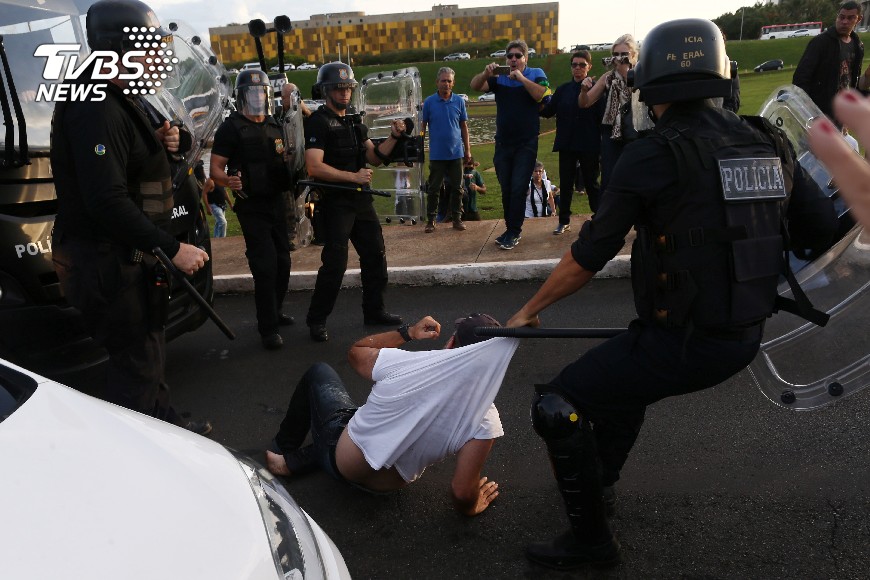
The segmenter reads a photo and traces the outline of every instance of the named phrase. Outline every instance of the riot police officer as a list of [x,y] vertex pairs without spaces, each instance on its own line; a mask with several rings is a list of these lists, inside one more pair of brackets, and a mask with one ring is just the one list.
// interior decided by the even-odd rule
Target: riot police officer
[[266,74],[259,70],[244,70],[237,76],[235,89],[236,109],[220,126],[215,135],[210,164],[210,174],[217,187],[230,187],[237,199],[234,207],[246,243],[246,255],[253,279],[258,328],[263,346],[268,349],[278,349],[284,344],[278,327],[293,324],[293,318],[282,313],[282,303],[288,291],[291,266],[291,260],[286,215],[286,199],[293,196],[286,193],[291,189],[290,175],[284,160],[284,138],[281,126],[272,115],[273,90]]
[[[527,558],[547,567],[570,569],[588,562],[608,563],[618,559],[620,548],[609,527],[605,509],[616,500],[613,486],[642,426],[646,407],[660,399],[712,387],[743,369],[758,351],[765,319],[784,304],[777,301],[777,282],[787,269],[781,225],[786,224],[792,247],[824,248],[832,239],[836,219],[832,205],[797,163],[784,135],[760,118],[741,118],[721,108],[721,99],[731,95],[730,68],[720,30],[709,20],[689,19],[667,22],[650,30],[633,76],[634,86],[657,120],[653,134],[627,146],[594,218],[584,224],[577,240],[536,295],[510,319],[508,326],[539,325],[538,315],[545,307],[578,290],[619,251],[632,225],[638,232],[632,250],[632,279],[638,317],[625,332],[587,352],[546,385],[537,385],[532,407],[533,427],[546,443],[557,483],[567,508],[570,530],[554,539],[528,546]],[[806,303],[797,305],[805,315],[812,316]]]
[[399,140],[403,139],[406,128],[404,121],[394,120],[391,125],[390,136],[376,146],[368,136],[368,129],[351,108],[352,93],[357,84],[350,66],[339,61],[323,65],[319,70],[314,92],[326,100],[324,104],[305,121],[306,169],[312,179],[337,186],[324,188],[320,201],[324,242],[318,274],[306,321],[313,341],[323,342],[329,340],[325,321],[333,309],[347,265],[348,255],[348,241],[352,242],[360,258],[364,322],[371,325],[400,325],[401,317],[386,312],[383,295],[388,280],[384,241],[379,220],[373,205],[371,194],[365,192],[372,180],[372,171],[365,164],[378,165],[386,160]]
[[[58,202],[53,238],[53,261],[67,301],[82,312],[85,327],[97,343],[107,348],[108,358],[104,398],[110,402],[190,428],[204,435],[212,429],[208,422],[182,422],[169,403],[169,393],[164,381],[165,345],[164,333],[166,296],[158,292],[167,280],[150,251],[159,246],[179,269],[191,274],[204,266],[209,254],[194,246],[179,242],[162,228],[170,223],[173,205],[170,167],[167,152],[179,151],[179,133],[166,122],[155,128],[149,119],[149,105],[141,98],[125,94],[129,81],[117,78],[120,74],[106,84],[105,100],[58,103],[52,122],[51,162]],[[136,49],[123,30],[128,27],[150,27],[167,42],[172,34],[162,29],[151,8],[137,0],[100,0],[89,8],[86,21],[88,43],[92,50],[112,51],[120,55]],[[144,55],[131,58],[146,67]]]

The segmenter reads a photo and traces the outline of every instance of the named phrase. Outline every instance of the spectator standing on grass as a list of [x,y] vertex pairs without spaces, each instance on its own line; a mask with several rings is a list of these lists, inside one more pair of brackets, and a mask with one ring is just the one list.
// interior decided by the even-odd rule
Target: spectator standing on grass
[[556,115],[556,134],[552,151],[559,153],[559,181],[563,191],[560,197],[558,209],[559,223],[552,234],[560,235],[570,230],[570,219],[573,194],[581,179],[593,214],[597,210],[600,194],[597,182],[600,169],[601,125],[605,101],[600,99],[589,108],[579,108],[578,102],[582,84],[592,70],[592,60],[589,51],[581,50],[572,54],[570,66],[573,79],[557,88],[551,100],[541,111],[540,116],[547,118]]
[[528,47],[524,40],[516,39],[507,44],[505,56],[509,70],[509,74],[497,74],[498,64],[494,62],[487,65],[483,71],[472,78],[470,85],[474,91],[489,91],[494,93],[497,106],[495,145],[493,161],[502,193],[502,201],[506,231],[495,239],[501,249],[512,250],[518,244],[521,236],[529,177],[532,173],[537,156],[538,136],[540,129],[539,108],[551,94],[546,74],[542,69],[527,66]]
[[837,93],[848,88],[857,88],[864,55],[864,46],[854,29],[861,20],[862,12],[860,4],[852,0],[848,0],[840,5],[835,24],[824,31],[809,42],[793,74],[793,84],[803,89],[810,97],[824,114],[833,120],[832,102]]
[[430,172],[427,193],[427,221],[424,233],[434,233],[441,183],[446,181],[449,192],[449,209],[452,214],[453,229],[464,231],[466,227],[461,220],[461,208],[462,194],[461,189],[463,162],[471,158],[471,150],[467,122],[468,118],[464,99],[453,92],[455,73],[450,67],[441,67],[436,75],[437,92],[424,100],[421,121],[421,133],[425,134],[427,127],[429,128],[429,144]]

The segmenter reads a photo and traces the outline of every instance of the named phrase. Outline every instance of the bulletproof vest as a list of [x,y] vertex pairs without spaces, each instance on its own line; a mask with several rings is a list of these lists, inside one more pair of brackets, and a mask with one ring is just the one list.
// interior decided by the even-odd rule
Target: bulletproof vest
[[324,149],[324,163],[331,166],[345,171],[356,172],[364,166],[365,140],[364,136],[365,126],[360,123],[356,122],[355,115],[345,115],[344,117],[323,113],[318,110],[313,114],[325,114],[328,124],[327,145]]
[[243,191],[248,197],[259,198],[276,195],[291,188],[290,175],[283,158],[284,150],[284,138],[282,128],[273,117],[267,116],[263,124],[250,121],[238,112],[234,112],[229,118],[240,136],[239,155],[230,160],[230,170],[241,169]]
[[657,126],[651,138],[668,145],[679,169],[679,199],[669,210],[671,219],[660,220],[663,226],[642,225],[637,228],[632,264],[637,309],[642,318],[666,327],[724,328],[750,325],[760,322],[776,310],[778,277],[785,272],[784,244],[782,222],[792,185],[793,157],[779,135],[776,139],[764,119],[756,118],[724,124],[713,121],[719,113],[709,110],[700,113],[701,118],[678,118],[664,126]]
[[[144,111],[131,100],[127,98],[109,91],[109,97],[129,113],[141,140],[148,152],[147,157],[137,159],[136,174],[130,173],[132,167],[128,164],[127,183],[127,194],[152,223],[166,230],[171,222],[172,211],[174,203],[170,167],[164,147],[155,137],[154,129]],[[73,176],[76,172],[68,148],[66,135],[57,135],[52,138],[52,158],[62,159],[70,168],[69,174]],[[63,119],[67,112],[68,102],[57,103],[53,127],[63,127]],[[64,189],[75,190],[77,186],[71,181]],[[78,228],[73,225],[72,230],[80,229],[85,225],[80,223]],[[88,235],[83,231],[75,231],[77,235]]]

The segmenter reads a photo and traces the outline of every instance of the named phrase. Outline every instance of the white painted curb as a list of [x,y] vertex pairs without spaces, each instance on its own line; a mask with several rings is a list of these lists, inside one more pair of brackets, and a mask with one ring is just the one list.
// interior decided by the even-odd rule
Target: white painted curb
[[[555,259],[514,262],[490,262],[437,266],[425,266],[388,268],[389,281],[390,285],[415,286],[425,286],[475,284],[524,280],[544,280],[560,261]],[[214,276],[215,293],[253,293],[253,283],[251,274],[237,275]],[[630,278],[630,256],[620,255],[612,260],[595,276],[601,278]],[[291,272],[290,290],[313,290],[317,274],[315,270],[304,272]],[[360,269],[348,269],[345,274],[342,287],[360,287]]]

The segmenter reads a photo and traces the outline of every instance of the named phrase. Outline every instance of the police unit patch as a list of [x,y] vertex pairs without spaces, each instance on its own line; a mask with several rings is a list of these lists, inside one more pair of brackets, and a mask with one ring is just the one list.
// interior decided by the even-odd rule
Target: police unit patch
[[97,144],[94,149],[95,154],[99,156],[105,155],[105,154],[107,150],[105,146],[101,144]]
[[718,161],[723,195],[726,201],[744,201],[785,199],[787,195],[781,161],[777,156],[769,158],[757,158],[723,159]]
[[277,154],[283,154],[284,150],[284,144],[282,139],[276,137],[275,142],[275,150]]
[[346,69],[343,68],[339,70],[339,77],[343,80],[347,80],[349,77],[348,73]]

